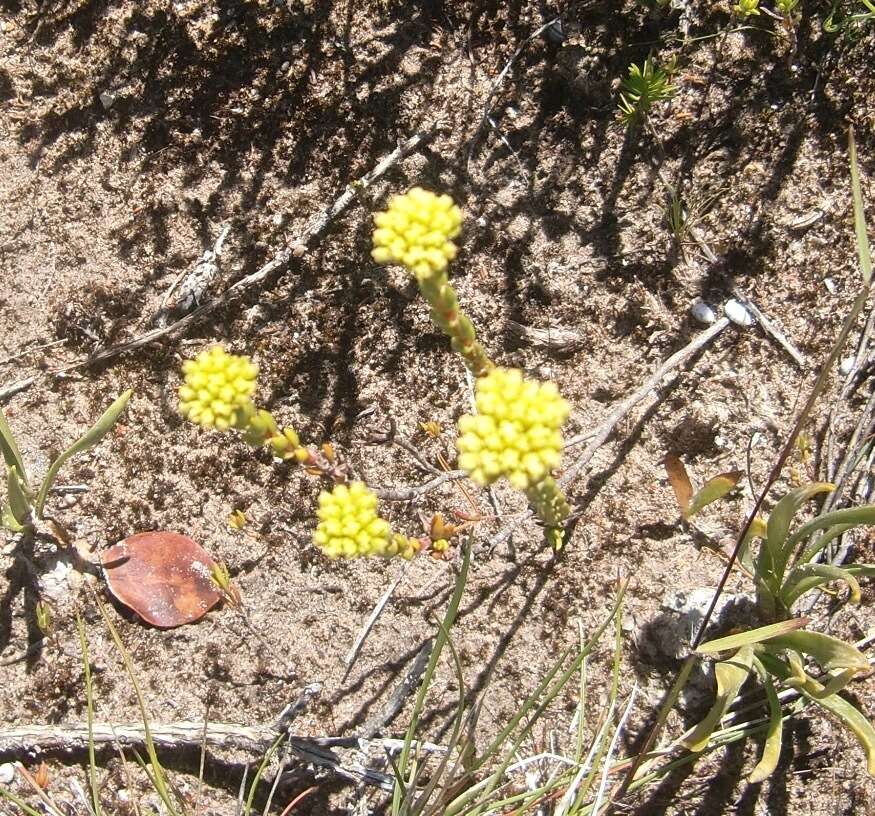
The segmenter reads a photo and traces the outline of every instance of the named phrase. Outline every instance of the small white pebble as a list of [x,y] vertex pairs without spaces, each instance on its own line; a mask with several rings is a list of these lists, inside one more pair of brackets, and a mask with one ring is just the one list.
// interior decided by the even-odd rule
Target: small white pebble
[[129,791],[125,788],[120,788],[117,792],[117,797],[120,802],[128,802],[130,799],[130,795]]
[[277,211],[272,217],[272,221],[273,225],[278,227],[283,225],[285,217],[283,213]]
[[729,299],[724,306],[724,311],[729,320],[741,327],[746,328],[753,325],[754,320],[752,316],[740,302],[734,299]]
[[854,367],[856,361],[855,357],[851,356],[842,359],[840,363],[840,373],[844,376],[848,375]]
[[837,290],[836,282],[830,277],[826,277],[823,282],[830,294],[835,294]]
[[0,784],[7,785],[11,784],[15,776],[15,767],[13,763],[4,763],[0,765]]
[[713,324],[716,320],[716,314],[711,306],[701,300],[696,300],[691,307],[691,314],[696,320],[704,324]]
[[101,103],[105,110],[109,110],[114,104],[117,98],[117,96],[114,92],[104,91],[99,94],[99,98]]

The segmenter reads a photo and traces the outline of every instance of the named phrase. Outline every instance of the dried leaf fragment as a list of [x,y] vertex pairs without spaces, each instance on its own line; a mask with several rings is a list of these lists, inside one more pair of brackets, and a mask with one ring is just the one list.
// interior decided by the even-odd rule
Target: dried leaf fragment
[[220,600],[221,594],[211,576],[216,563],[195,541],[183,535],[167,530],[133,535],[104,551],[101,559],[108,587],[113,596],[149,623],[160,628],[171,628],[197,621]]

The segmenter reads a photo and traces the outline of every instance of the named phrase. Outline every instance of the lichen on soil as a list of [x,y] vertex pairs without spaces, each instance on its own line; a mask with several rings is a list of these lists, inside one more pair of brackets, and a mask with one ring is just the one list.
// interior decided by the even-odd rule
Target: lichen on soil
[[[413,560],[346,680],[343,659],[380,596],[405,565],[391,561],[328,562],[309,542],[320,481],[227,435],[206,433],[181,419],[175,407],[181,361],[215,342],[253,357],[261,369],[257,400],[309,441],[330,441],[358,475],[375,487],[417,485],[430,477],[405,449],[384,441],[390,425],[432,462],[453,457],[453,423],[470,405],[465,374],[405,273],[371,262],[371,213],[414,184],[450,193],[467,215],[450,277],[494,360],[556,382],[573,407],[567,436],[585,434],[700,329],[689,308],[700,297],[719,310],[737,284],[817,368],[834,337],[858,284],[850,206],[846,129],[855,126],[865,194],[875,165],[873,26],[853,39],[827,35],[819,4],[803,4],[796,45],[755,30],[731,31],[729,3],[683,3],[689,40],[679,34],[679,11],[651,14],[637,3],[255,1],[1,0],[0,25],[0,387],[34,376],[36,381],[1,405],[36,475],[126,387],[136,391],[120,424],[100,447],[70,463],[61,478],[88,491],[52,497],[50,509],[76,541],[97,551],[141,530],[178,530],[227,563],[246,603],[243,612],[224,606],[192,626],[166,631],[146,627],[120,608],[110,609],[134,662],[152,719],[268,723],[309,683],[323,688],[295,722],[296,733],[352,735],[379,712],[434,629],[455,579],[459,558]],[[761,330],[729,328],[621,423],[568,493],[581,518],[559,558],[543,550],[537,526],[524,521],[509,544],[484,545],[501,525],[487,518],[479,527],[471,579],[453,635],[470,695],[484,694],[480,726],[485,741],[507,722],[556,657],[609,614],[620,574],[632,578],[624,614],[623,696],[637,683],[645,706],[629,723],[627,750],[633,750],[676,665],[648,659],[636,642],[668,591],[715,586],[725,561],[683,530],[660,460],[675,451],[698,479],[745,466],[751,441],[751,481],[761,484],[811,379]],[[744,782],[758,746],[741,743],[631,801],[638,814],[867,813],[875,806],[860,748],[836,722],[808,714],[790,723],[779,772],[764,786]],[[81,721],[86,716],[74,608],[85,610],[100,722],[131,722],[140,718],[130,683],[86,589],[79,583],[56,605],[57,637],[0,668],[0,725]],[[55,376],[52,371],[150,329],[165,293],[230,224],[212,296],[293,244],[310,220],[403,140],[438,123],[436,134],[364,193],[300,258],[185,331],[109,362]],[[617,79],[652,51],[678,58],[677,97],[653,109],[652,131],[627,132],[616,117]],[[48,547],[31,565],[0,555],[0,662],[19,655],[40,637],[33,622],[34,573],[52,561]],[[472,510],[455,482],[413,502],[388,505],[393,525],[415,535],[435,511]],[[232,813],[245,757],[227,753],[209,762],[204,813]],[[295,813],[344,813],[363,795],[378,809],[381,795],[322,777]],[[679,246],[665,225],[666,194],[655,167],[697,207],[696,231],[716,261],[690,240]],[[703,521],[718,550],[730,543],[752,498],[745,485]],[[557,699],[526,750],[536,754],[568,730],[576,703],[572,690]],[[108,755],[103,796],[109,813],[132,812],[122,765]],[[437,732],[458,693],[450,666],[441,666],[427,722]],[[590,700],[602,700],[610,681],[611,643],[606,639],[591,659]],[[842,609],[828,621],[831,631],[862,638],[872,592],[859,610]],[[172,759],[170,772],[187,797],[197,788],[197,756]],[[53,792],[68,799],[65,777],[85,779],[75,760],[52,757]],[[532,343],[509,324],[574,333],[573,344]],[[525,510],[519,495],[498,487],[500,514]],[[873,682],[863,680],[852,693],[872,718]],[[283,792],[286,802],[314,782],[303,770]],[[678,710],[668,724],[678,734],[701,713]],[[486,493],[473,491],[480,514],[494,515]],[[527,39],[555,15],[563,28]],[[435,441],[419,425],[434,420],[445,430]],[[403,735],[408,708],[384,732]],[[130,796],[153,796],[138,776]],[[248,520],[241,530],[228,523],[235,510]]]

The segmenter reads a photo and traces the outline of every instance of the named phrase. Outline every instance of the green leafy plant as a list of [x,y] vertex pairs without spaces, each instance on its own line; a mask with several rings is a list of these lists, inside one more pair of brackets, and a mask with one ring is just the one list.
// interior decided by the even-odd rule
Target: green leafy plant
[[628,128],[646,118],[655,103],[669,99],[676,94],[676,87],[671,84],[671,76],[674,70],[674,63],[669,64],[665,69],[654,65],[652,58],[648,56],[640,67],[636,64],[630,64],[628,71],[628,76],[622,80],[620,97],[618,105],[621,117]]
[[[875,525],[875,505],[844,509],[820,515],[791,532],[796,515],[805,502],[834,488],[830,484],[816,483],[790,491],[775,505],[766,525],[749,538],[739,557],[742,567],[754,577],[759,614],[765,625],[700,644],[696,653],[706,655],[732,653],[715,664],[717,697],[710,711],[683,743],[692,751],[702,750],[750,675],[757,674],[764,688],[769,709],[769,726],[762,757],[749,779],[762,782],[775,769],[781,749],[782,716],[775,686],[778,682],[797,689],[804,697],[836,715],[857,736],[866,753],[869,772],[875,776],[875,730],[862,713],[836,694],[857,675],[871,669],[866,656],[851,644],[829,635],[805,630],[808,619],[794,616],[793,607],[808,593],[835,580],[848,586],[850,603],[859,603],[860,591],[857,576],[875,576],[875,564],[861,564],[842,567],[817,562],[818,556],[830,541],[859,525]],[[751,538],[761,538],[758,554],[751,553]],[[806,660],[820,667],[818,678],[811,675]]]
[[875,2],[871,0],[857,0],[852,10],[848,10],[839,2],[835,2],[830,13],[824,20],[823,25],[824,31],[829,34],[852,34],[861,32],[865,24],[875,21]]
[[7,497],[2,509],[0,525],[14,532],[20,532],[31,525],[34,518],[43,518],[45,504],[49,491],[54,483],[61,468],[70,458],[98,444],[116,423],[129,401],[132,391],[128,390],[117,398],[89,430],[54,460],[37,491],[32,489],[19,448],[12,431],[1,410],[0,413],[0,451],[5,462],[7,489]]
[[799,4],[799,0],[776,0],[776,8],[778,12],[788,18],[797,8]]
[[[684,742],[688,748],[701,751],[751,673],[755,672],[763,683],[769,708],[769,726],[762,758],[751,775],[752,781],[762,781],[776,768],[781,748],[781,711],[775,687],[776,681],[797,689],[804,698],[837,716],[855,735],[864,749],[869,773],[875,776],[875,729],[862,712],[837,694],[857,675],[870,669],[866,656],[853,645],[832,636],[806,630],[807,618],[794,616],[794,606],[810,592],[835,581],[846,584],[850,603],[860,603],[859,576],[875,576],[875,564],[852,564],[842,567],[819,561],[828,544],[855,527],[875,524],[875,504],[825,512],[793,530],[795,517],[806,502],[835,488],[822,481],[791,490],[776,504],[764,526],[747,525],[752,534],[743,538],[737,552],[740,565],[754,578],[758,611],[765,625],[699,645],[697,654],[720,654],[731,649],[732,655],[716,663],[717,697],[712,708]],[[850,138],[851,178],[855,234],[863,285],[830,356],[831,362],[838,356],[853,322],[867,300],[872,280],[872,255],[865,221],[856,147],[852,132]],[[821,668],[817,678],[811,675],[807,661]],[[761,539],[756,555],[752,551],[752,539]],[[797,438],[805,415],[804,411],[797,422]],[[788,455],[794,439],[787,446]]]
[[759,0],[741,0],[733,7],[733,11],[742,19],[746,19],[751,16],[756,16],[760,14],[759,5]]
[[[795,517],[808,500],[835,489],[830,483],[814,483],[790,491],[776,505],[765,524],[753,525],[739,553],[739,564],[754,578],[758,612],[765,625],[701,644],[696,651],[703,656],[733,652],[715,664],[717,696],[713,707],[683,743],[692,751],[702,750],[752,672],[758,675],[765,690],[769,709],[769,726],[763,755],[749,780],[763,781],[775,769],[782,744],[781,708],[775,687],[778,682],[798,690],[805,698],[833,713],[855,734],[866,752],[869,773],[875,776],[875,729],[861,712],[837,694],[856,676],[871,669],[867,657],[853,645],[833,636],[806,630],[808,619],[795,616],[794,607],[809,593],[833,581],[845,584],[850,604],[860,602],[859,576],[875,577],[875,564],[853,564],[842,567],[818,561],[828,544],[855,527],[875,525],[875,505],[845,508],[820,515],[793,530]],[[821,668],[817,676],[812,676],[807,661]],[[761,539],[756,555],[752,552],[752,541]]]
[[[779,683],[797,690],[801,697],[838,717],[860,742],[866,755],[868,772],[875,776],[875,730],[864,714],[838,694],[854,677],[871,669],[867,658],[856,646],[829,635],[806,630],[809,620],[796,614],[795,607],[805,595],[833,581],[847,586],[849,602],[860,602],[859,576],[875,576],[875,564],[853,564],[844,567],[820,562],[820,555],[831,542],[855,527],[875,524],[875,505],[852,507],[824,513],[803,524],[795,525],[796,515],[808,500],[835,489],[830,483],[813,483],[790,491],[778,501],[765,523],[758,515],[768,491],[792,453],[816,401],[868,299],[872,280],[872,257],[865,221],[855,142],[852,130],[849,134],[850,167],[856,243],[863,282],[841,330],[761,494],[740,533],[736,548],[719,586],[722,590],[735,559],[753,579],[761,626],[700,644],[694,638],[695,653],[685,661],[674,687],[682,686],[698,655],[713,655],[720,658],[715,666],[717,698],[706,716],[685,738],[683,744],[695,753],[704,749],[748,678],[755,673],[763,685],[769,710],[764,752],[750,779],[761,782],[775,770],[781,748],[783,716],[776,687]],[[651,745],[667,713],[665,706],[644,747]],[[642,761],[636,757],[623,785],[629,788]],[[752,543],[761,540],[755,552]]]

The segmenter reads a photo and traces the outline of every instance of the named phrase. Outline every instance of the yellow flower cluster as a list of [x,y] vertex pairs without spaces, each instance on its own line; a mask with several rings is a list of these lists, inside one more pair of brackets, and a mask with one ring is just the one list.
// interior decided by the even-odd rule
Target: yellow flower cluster
[[452,240],[461,232],[462,212],[447,194],[438,195],[419,187],[414,187],[405,194],[393,196],[386,211],[378,213],[374,216],[376,227],[374,231],[372,257],[380,264],[400,263],[416,274],[417,278],[424,279],[444,271],[450,261],[456,257],[457,249]]
[[181,413],[190,420],[205,427],[214,427],[220,430],[244,426],[255,409],[251,399],[256,387],[257,367],[248,357],[228,354],[221,346],[216,346],[200,353],[195,359],[185,361],[183,365],[184,381],[178,392],[180,401],[179,408]]
[[320,493],[317,515],[319,522],[314,533],[314,543],[329,558],[354,558],[366,556],[390,557],[396,555],[409,559],[419,550],[419,541],[402,535],[392,533],[389,523],[380,517],[377,511],[377,497],[363,482],[355,481],[347,485],[339,484],[330,492],[324,491]]
[[517,488],[525,489],[542,481],[560,462],[562,446],[561,427],[567,418],[570,408],[553,383],[542,383],[524,379],[520,370],[496,368],[476,381],[476,400],[478,415],[464,415],[459,420],[459,466],[481,485],[489,484],[504,476]]

